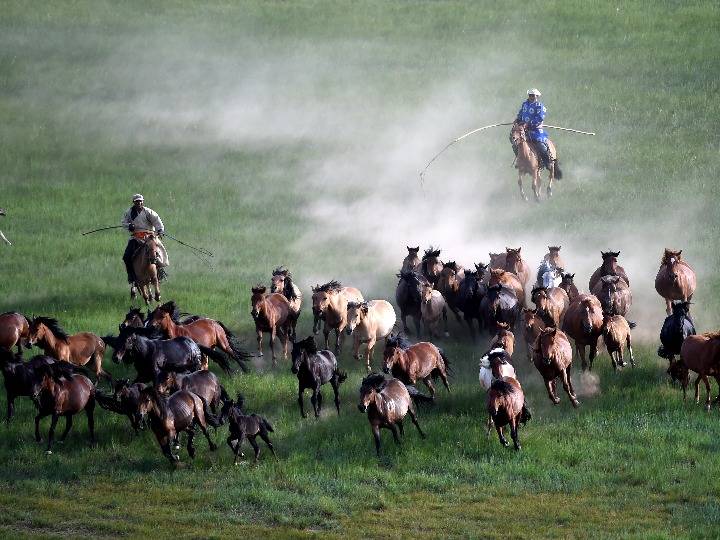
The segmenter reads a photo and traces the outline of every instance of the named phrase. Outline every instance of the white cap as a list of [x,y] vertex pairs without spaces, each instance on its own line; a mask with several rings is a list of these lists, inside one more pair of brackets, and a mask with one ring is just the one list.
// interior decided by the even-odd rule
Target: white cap
[[537,88],[533,88],[527,91],[527,95],[533,95],[538,96],[538,97],[542,95],[538,89]]
[[132,202],[139,201],[143,201],[144,203],[144,199],[143,195],[138,193],[138,194],[133,195],[132,200]]

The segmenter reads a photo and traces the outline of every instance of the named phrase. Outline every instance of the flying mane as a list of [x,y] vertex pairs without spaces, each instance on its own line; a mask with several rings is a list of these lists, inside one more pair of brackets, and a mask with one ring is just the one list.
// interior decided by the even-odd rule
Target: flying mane
[[68,339],[68,335],[60,325],[56,319],[48,317],[36,317],[31,321],[31,326],[41,323],[45,325],[56,338],[65,341]]
[[319,286],[313,287],[313,292],[339,292],[343,287],[341,283],[335,280],[334,280]]

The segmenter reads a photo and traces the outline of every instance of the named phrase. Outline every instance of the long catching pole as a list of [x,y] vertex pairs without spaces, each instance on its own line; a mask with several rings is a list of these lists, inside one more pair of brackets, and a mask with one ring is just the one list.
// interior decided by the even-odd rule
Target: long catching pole
[[102,231],[107,230],[122,228],[125,227],[122,225],[119,225],[115,226],[110,226],[97,229],[89,231],[82,233],[83,236],[91,234]]
[[587,135],[594,136],[597,134],[593,132],[588,132],[584,131],[561,127],[543,124],[543,126],[541,127],[555,129],[581,134]]
[[424,169],[420,173],[420,181],[422,187],[424,175],[431,164],[442,154],[453,145],[458,142],[467,137],[473,134],[493,127],[504,126],[512,125],[514,123],[510,122],[508,123],[498,123],[486,126],[481,127],[464,134],[457,138],[453,140],[448,144],[428,162]]

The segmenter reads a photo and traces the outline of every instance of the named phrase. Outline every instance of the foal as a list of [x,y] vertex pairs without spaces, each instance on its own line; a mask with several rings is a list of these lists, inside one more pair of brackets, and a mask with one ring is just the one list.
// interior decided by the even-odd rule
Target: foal
[[230,402],[231,406],[229,410],[229,429],[230,433],[226,441],[228,445],[234,453],[234,465],[238,464],[239,457],[241,456],[241,446],[244,439],[247,438],[254,451],[254,458],[257,464],[260,451],[259,447],[255,440],[258,435],[265,442],[275,458],[277,460],[273,445],[268,436],[268,432],[274,432],[273,427],[267,419],[261,416],[255,414],[245,415],[242,410],[244,398],[240,392],[237,397],[237,403]]

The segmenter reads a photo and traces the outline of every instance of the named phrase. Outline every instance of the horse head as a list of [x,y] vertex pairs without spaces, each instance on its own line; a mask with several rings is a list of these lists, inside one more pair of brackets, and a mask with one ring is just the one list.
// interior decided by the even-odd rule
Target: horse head
[[157,264],[161,261],[162,257],[159,246],[159,242],[155,234],[148,234],[144,240],[144,244],[145,254],[147,258],[149,264]]
[[271,286],[270,291],[274,293],[277,292],[285,292],[285,284],[286,278],[289,278],[291,276],[289,271],[285,266],[281,266],[274,269],[271,278]]
[[581,325],[584,332],[589,335],[593,333],[594,323],[594,315],[598,315],[595,311],[596,307],[590,298],[586,298],[581,301]]
[[386,373],[390,373],[392,366],[401,361],[405,351],[410,346],[410,342],[406,338],[399,334],[394,336],[390,335],[386,340],[386,344],[383,353],[383,371]]
[[540,355],[544,363],[549,366],[552,362],[552,359],[554,355],[555,340],[557,332],[557,327],[547,327],[541,331],[537,339],[537,345],[536,350]]
[[369,307],[367,302],[349,302],[347,306],[347,321],[346,332],[350,336],[355,329],[362,321],[368,313]]
[[360,391],[360,399],[358,407],[361,413],[366,413],[371,403],[372,403],[379,397],[377,392],[381,392],[387,383],[385,378],[382,374],[372,373],[362,380]]
[[599,299],[603,307],[603,311],[611,315],[616,314],[617,312],[617,294],[619,290],[618,286],[621,278],[616,275],[606,275],[601,278],[602,288],[601,296]]
[[252,295],[251,298],[251,314],[254,320],[257,319],[260,313],[261,305],[265,299],[266,291],[267,290],[265,286],[259,284],[251,288]]
[[313,336],[312,335],[298,342],[293,342],[292,353],[291,352],[292,364],[291,370],[293,374],[298,374],[301,363],[307,359],[309,355],[317,353],[317,347]]
[[665,248],[661,264],[664,265],[667,271],[668,275],[673,282],[677,284],[679,280],[679,276],[676,271],[678,263],[682,261],[682,250],[677,251],[673,251]]
[[162,372],[157,379],[155,386],[159,394],[166,395],[178,388],[177,373],[167,371],[169,372]]
[[406,246],[406,247],[408,251],[408,256],[412,258],[418,256],[419,250],[420,249],[419,246],[413,248],[408,246]]
[[474,266],[476,270],[478,279],[482,279],[486,271],[488,270],[489,264],[484,264],[482,262],[478,263],[475,263]]
[[434,287],[432,283],[428,281],[423,281],[421,284],[421,303],[425,304],[429,303],[432,299],[433,295]]
[[132,352],[136,345],[137,339],[137,335],[134,333],[130,333],[119,340],[119,344],[113,354],[112,358],[113,362],[117,363],[124,362],[128,352]]
[[673,316],[678,316],[683,318],[689,315],[690,308],[691,302],[689,301],[672,301],[672,312]]
[[322,317],[325,313],[330,305],[331,297],[339,292],[342,288],[342,284],[337,281],[333,280],[325,284],[316,286],[312,288],[312,309],[316,319]]
[[615,273],[617,266],[617,259],[620,255],[620,251],[616,252],[609,251],[607,252],[600,252],[603,260],[602,266],[603,270],[607,273]]
[[522,142],[527,142],[527,137],[525,127],[522,122],[514,122],[511,129],[511,141],[513,146],[517,146]]

